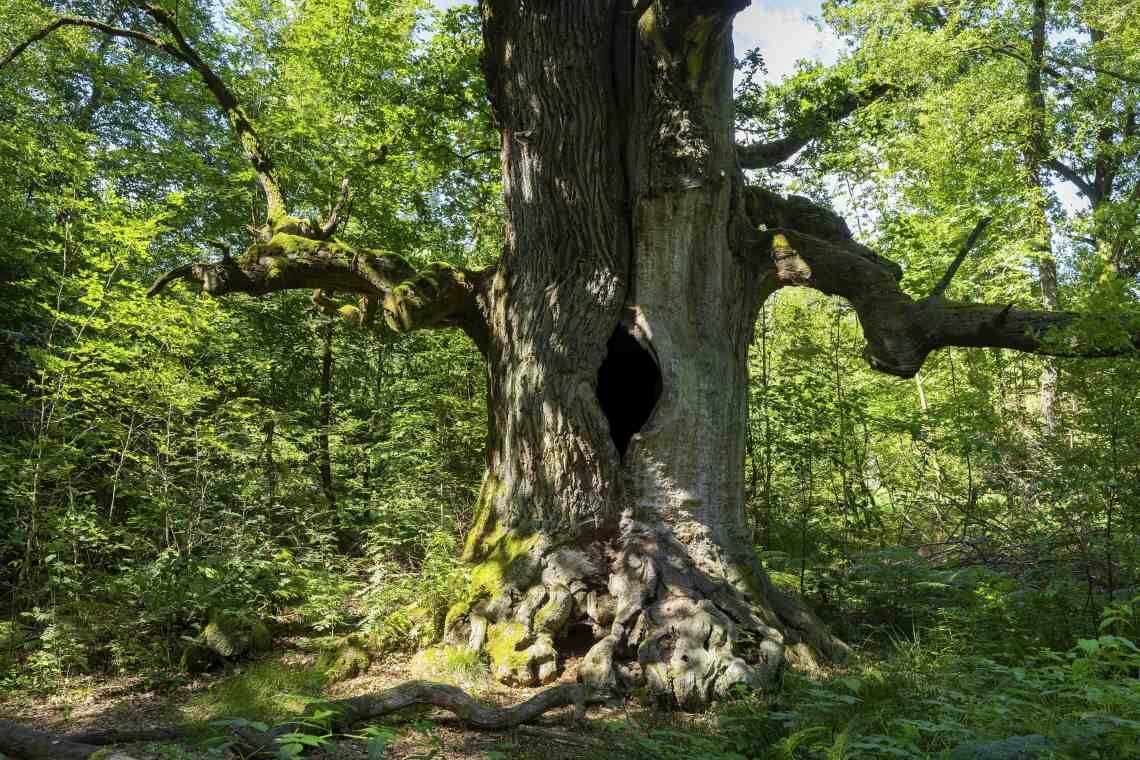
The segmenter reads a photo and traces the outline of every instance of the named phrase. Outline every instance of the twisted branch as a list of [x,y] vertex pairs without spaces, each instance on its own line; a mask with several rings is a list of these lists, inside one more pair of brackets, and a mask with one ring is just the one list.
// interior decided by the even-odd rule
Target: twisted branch
[[[754,225],[765,227],[745,244],[760,272],[762,287],[771,292],[785,286],[809,287],[847,299],[857,312],[867,344],[862,354],[873,369],[901,377],[913,377],[931,351],[950,346],[1007,348],[1037,354],[1064,357],[1111,357],[1135,353],[1140,347],[1140,329],[1109,317],[1100,319],[1071,312],[1017,309],[1011,304],[964,303],[944,300],[938,287],[929,297],[916,300],[899,287],[900,268],[856,242],[837,215],[802,198],[783,199],[768,191],[748,187],[746,211]],[[1094,334],[1123,336],[1117,342],[1105,342],[1069,329],[1095,322]],[[975,227],[974,242],[981,231]],[[970,249],[969,243],[959,257]]]
[[[376,249],[357,248],[338,241],[318,240],[279,232],[268,241],[251,245],[241,257],[184,265],[160,276],[146,292],[153,297],[178,279],[198,283],[209,294],[216,297],[237,293],[257,296],[288,289],[306,289],[322,291],[312,299],[324,313],[335,313],[358,324],[370,324],[377,305],[382,309],[386,325],[399,332],[430,327],[460,326],[479,342],[487,329],[477,299],[491,270],[469,270],[436,262],[418,270],[398,254]],[[364,297],[358,306],[337,306],[322,294],[327,291],[355,294]]]

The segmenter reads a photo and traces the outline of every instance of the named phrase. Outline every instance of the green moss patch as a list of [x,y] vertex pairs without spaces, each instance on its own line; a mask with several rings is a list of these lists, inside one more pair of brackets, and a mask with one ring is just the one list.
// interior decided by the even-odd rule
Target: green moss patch
[[484,559],[471,568],[471,598],[495,598],[508,586],[524,587],[537,571],[537,560],[530,554],[541,538],[539,534],[520,535],[512,531],[498,529],[486,541],[487,552]]
[[487,535],[494,530],[496,522],[494,510],[494,502],[501,491],[501,483],[494,475],[487,473],[484,478],[476,505],[472,527],[467,536],[462,556],[465,561],[470,562],[480,559]]
[[197,695],[182,709],[184,718],[193,721],[239,718],[268,722],[274,722],[303,712],[308,702],[320,698],[327,679],[325,674],[310,667],[286,664],[278,661],[261,661],[210,687],[207,691]]
[[447,683],[467,689],[489,686],[490,682],[490,672],[480,653],[463,646],[445,645],[428,648],[416,654],[412,660],[410,667],[416,677]]
[[509,622],[492,624],[488,629],[485,649],[497,671],[501,672],[506,671],[513,672],[527,665],[527,659],[523,645],[527,637],[526,628],[521,624]]
[[361,644],[353,637],[347,637],[337,641],[322,653],[318,660],[317,667],[325,673],[331,682],[336,682],[353,678],[365,672],[371,664],[371,657]]

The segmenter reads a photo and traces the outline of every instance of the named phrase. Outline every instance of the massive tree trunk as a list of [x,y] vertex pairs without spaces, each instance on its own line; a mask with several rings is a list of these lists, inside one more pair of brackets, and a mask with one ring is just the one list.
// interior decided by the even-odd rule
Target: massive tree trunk
[[[916,300],[899,289],[900,268],[853,240],[844,221],[813,202],[745,186],[733,141],[731,21],[747,0],[534,0],[483,0],[485,76],[500,135],[507,219],[504,250],[496,266],[478,272],[437,264],[418,270],[394,252],[356,247],[334,238],[349,187],[323,222],[290,217],[270,156],[239,102],[160,6],[142,5],[164,37],[80,17],[61,16],[0,60],[2,69],[33,42],[64,26],[85,27],[155,47],[197,72],[226,114],[266,196],[267,220],[243,255],[181,266],[156,280],[151,295],[180,279],[197,282],[212,296],[314,287],[313,301],[324,313],[367,325],[379,314],[393,331],[454,326],[468,333],[487,361],[489,377],[488,466],[464,556],[472,564],[470,598],[447,615],[447,638],[487,652],[503,680],[532,685],[556,678],[570,653],[583,654],[578,675],[593,691],[620,692],[641,685],[665,701],[696,709],[737,684],[765,685],[787,661],[842,657],[846,651],[802,605],[772,587],[749,540],[742,515],[748,347],[761,302],[781,286],[806,286],[849,299],[859,316],[867,343],[863,356],[878,371],[911,378],[931,351],[946,346],[995,346],[1052,355],[1103,356],[1132,352],[1140,342],[1136,330],[1106,344],[1102,328],[1091,339],[1071,330],[1080,315],[945,301],[945,288],[985,225],[980,223],[930,295]],[[801,130],[769,146],[754,146],[742,155],[753,166],[785,156],[811,135]],[[329,291],[360,296],[357,306],[333,303]]]
[[652,691],[688,708],[702,705],[737,683],[767,683],[778,673],[788,644],[834,656],[843,650],[805,610],[771,589],[748,537],[742,514],[748,347],[761,298],[760,273],[738,246],[743,208],[733,142],[731,17],[736,9],[725,3],[656,3],[639,15],[632,7],[598,0],[580,3],[485,3],[485,69],[500,130],[508,222],[506,250],[483,305],[490,327],[491,429],[488,471],[465,557],[474,563],[472,602],[449,615],[450,636],[489,651],[502,678],[529,685],[555,678],[569,648],[590,645],[579,672],[593,686],[615,690],[646,682]]

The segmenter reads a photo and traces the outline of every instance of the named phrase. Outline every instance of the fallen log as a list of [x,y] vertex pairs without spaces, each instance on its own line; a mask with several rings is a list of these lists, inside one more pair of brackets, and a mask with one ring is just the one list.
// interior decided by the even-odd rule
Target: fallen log
[[[410,681],[375,693],[314,704],[305,715],[260,733],[248,726],[230,727],[232,738],[247,757],[276,755],[279,738],[292,733],[310,734],[317,730],[311,717],[317,709],[331,716],[331,730],[340,734],[355,725],[418,705],[427,705],[450,711],[469,727],[486,730],[509,729],[533,720],[551,710],[573,705],[575,720],[583,718],[587,704],[604,702],[600,696],[592,695],[583,684],[562,684],[551,687],[516,705],[503,707],[485,704],[461,689],[450,685],[421,681]],[[121,760],[132,760],[128,755],[107,752],[107,746],[147,741],[173,741],[201,732],[201,726],[91,731],[63,736],[26,727],[12,721],[0,720],[0,753],[14,760],[97,760]]]

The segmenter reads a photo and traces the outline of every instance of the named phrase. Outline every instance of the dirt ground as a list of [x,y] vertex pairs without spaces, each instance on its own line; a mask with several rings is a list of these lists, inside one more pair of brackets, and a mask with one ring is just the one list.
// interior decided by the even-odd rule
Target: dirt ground
[[[585,721],[575,723],[571,707],[551,711],[530,725],[503,732],[469,730],[447,711],[413,708],[374,723],[394,733],[383,757],[392,760],[555,760],[579,758],[631,757],[615,743],[616,731],[636,730],[644,721],[655,722],[652,711],[627,707],[590,707]],[[246,663],[226,670],[195,677],[162,674],[148,678],[133,676],[71,679],[51,697],[0,695],[0,718],[14,720],[34,728],[64,734],[95,730],[157,728],[187,723],[188,707],[210,702],[212,689],[234,677]],[[379,691],[414,677],[403,658],[376,662],[361,676],[326,687],[323,696],[333,699]],[[143,744],[120,747],[137,760],[194,760],[220,757],[201,743],[186,742],[178,744]],[[515,688],[486,681],[474,692],[479,698],[505,706],[524,701],[541,689]],[[334,745],[310,752],[304,757],[353,760],[368,758],[365,740],[340,737]],[[311,665],[310,658],[292,653],[274,656],[271,661],[300,666]],[[568,663],[560,680],[570,682],[575,679],[576,663]]]

